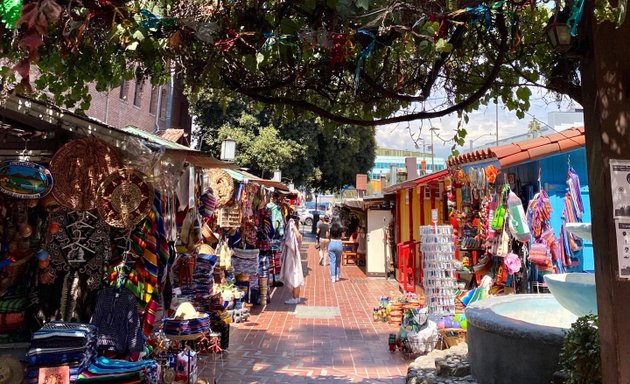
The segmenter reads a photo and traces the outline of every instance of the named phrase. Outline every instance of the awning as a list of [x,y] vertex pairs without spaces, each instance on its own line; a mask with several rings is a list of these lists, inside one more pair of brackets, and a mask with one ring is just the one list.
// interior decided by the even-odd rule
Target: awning
[[139,139],[148,147],[154,150],[164,150],[165,155],[175,160],[185,161],[195,166],[203,168],[235,168],[236,165],[221,161],[208,154],[193,149],[167,140],[157,135],[134,128],[120,129],[89,117],[80,115],[59,106],[48,104],[17,95],[11,95],[2,106],[5,109],[27,117],[32,120],[36,119],[45,123],[79,135],[96,137],[114,146],[118,147],[131,138]]
[[382,193],[394,193],[398,191],[403,189],[407,189],[415,187],[419,185],[423,185],[439,181],[447,177],[449,174],[448,170],[442,170],[440,171],[421,176],[417,178],[393,185],[384,189]]
[[290,192],[288,187],[282,183],[273,180],[263,179],[245,171],[240,170],[236,169],[224,169],[228,174],[237,181],[241,182],[245,180],[250,181],[256,184],[270,188],[286,193]]

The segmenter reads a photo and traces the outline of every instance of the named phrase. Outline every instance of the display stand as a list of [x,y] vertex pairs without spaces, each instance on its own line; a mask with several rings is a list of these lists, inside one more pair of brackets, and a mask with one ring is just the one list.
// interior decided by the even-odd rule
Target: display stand
[[445,315],[455,314],[455,291],[457,286],[455,278],[454,254],[455,248],[452,239],[452,226],[423,226],[420,228],[421,238],[421,249],[423,256],[424,278],[424,284],[426,299],[426,305],[430,314]]

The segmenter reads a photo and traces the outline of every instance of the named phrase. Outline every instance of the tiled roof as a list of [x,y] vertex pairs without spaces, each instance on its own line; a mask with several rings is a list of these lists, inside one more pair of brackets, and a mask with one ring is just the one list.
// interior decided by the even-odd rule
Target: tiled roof
[[184,129],[167,129],[161,133],[160,136],[164,139],[177,143],[183,137],[185,132]]
[[518,164],[539,159],[550,155],[572,150],[584,146],[585,142],[584,127],[579,127],[566,130],[549,135],[533,139],[482,149],[450,158],[448,162],[449,167],[471,163],[483,160],[497,160],[502,168],[506,168]]

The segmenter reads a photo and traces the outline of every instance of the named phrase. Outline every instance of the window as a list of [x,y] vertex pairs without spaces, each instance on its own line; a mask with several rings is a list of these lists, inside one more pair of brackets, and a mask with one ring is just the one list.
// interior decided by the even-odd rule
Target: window
[[157,106],[159,90],[159,87],[155,86],[153,86],[151,90],[150,104],[149,109],[149,113],[153,115],[157,114]]
[[140,79],[137,79],[135,83],[134,98],[133,102],[134,106],[139,107],[141,107],[141,103],[142,95],[144,84],[144,80]]
[[121,79],[119,95],[119,98],[122,100],[127,100],[129,86],[129,82],[124,79]]
[[167,101],[166,103],[167,93],[168,93],[164,87],[163,86],[161,93],[160,101],[160,105],[159,118],[161,119],[165,119],[166,117]]

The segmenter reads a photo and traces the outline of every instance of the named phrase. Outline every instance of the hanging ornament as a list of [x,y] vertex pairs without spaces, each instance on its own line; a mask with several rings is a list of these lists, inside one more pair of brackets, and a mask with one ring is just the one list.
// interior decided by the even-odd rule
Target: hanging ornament
[[120,169],[107,177],[103,182],[98,190],[97,199],[99,201],[98,210],[100,217],[111,226],[119,228],[133,228],[147,216],[152,206],[153,200],[153,189],[151,185],[145,181],[146,175],[132,169]]

